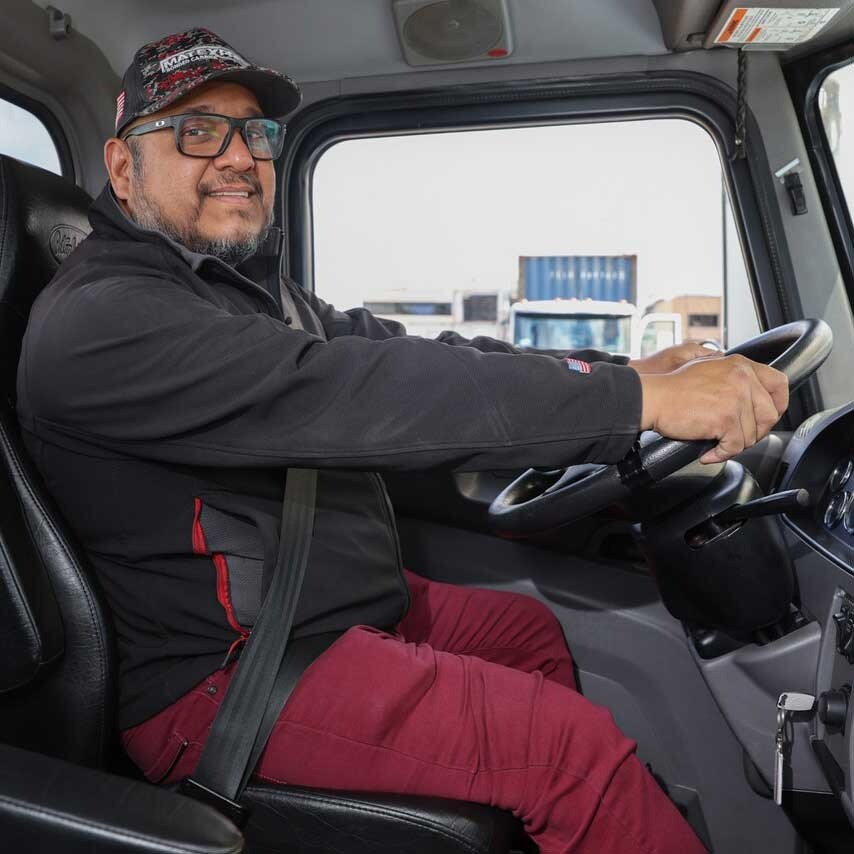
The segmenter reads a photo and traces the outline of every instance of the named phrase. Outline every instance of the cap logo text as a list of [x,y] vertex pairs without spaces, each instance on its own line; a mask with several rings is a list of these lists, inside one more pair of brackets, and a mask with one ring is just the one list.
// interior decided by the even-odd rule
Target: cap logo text
[[191,63],[213,60],[224,60],[233,62],[241,66],[250,65],[247,61],[234,51],[228,48],[216,46],[200,46],[168,56],[160,61],[159,65],[161,73],[168,73]]

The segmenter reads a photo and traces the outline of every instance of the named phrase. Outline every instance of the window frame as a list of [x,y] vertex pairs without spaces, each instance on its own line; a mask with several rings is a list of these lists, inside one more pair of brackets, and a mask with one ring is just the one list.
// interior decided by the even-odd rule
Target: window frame
[[[803,317],[770,169],[755,120],[748,109],[746,159],[735,157],[736,92],[716,79],[692,72],[646,72],[637,74],[599,76],[575,79],[474,85],[324,99],[299,112],[289,126],[289,140],[283,157],[281,216],[286,237],[285,270],[306,289],[314,292],[312,184],[315,165],[330,146],[347,139],[393,135],[526,126],[673,118],[690,120],[704,128],[718,149],[722,173],[745,260],[746,270],[760,329],[768,329]],[[787,423],[796,424],[821,407],[818,385],[812,380],[793,395]]]
[[41,122],[47,131],[56,149],[62,176],[75,183],[75,172],[71,150],[66,137],[59,122],[53,113],[42,103],[0,82],[0,98],[28,112]]
[[[784,69],[808,152],[822,206],[830,232],[849,302],[854,307],[854,220],[839,177],[819,109],[819,91],[826,78],[835,71],[854,62],[854,43],[848,43],[801,58]],[[849,204],[854,205],[854,197]]]

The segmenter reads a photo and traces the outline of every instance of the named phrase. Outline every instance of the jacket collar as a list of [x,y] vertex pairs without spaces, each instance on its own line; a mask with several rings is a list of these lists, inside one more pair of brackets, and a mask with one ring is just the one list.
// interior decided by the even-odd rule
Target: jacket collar
[[126,239],[166,246],[174,252],[198,275],[203,265],[212,265],[226,272],[229,277],[245,286],[249,285],[254,291],[259,289],[281,309],[280,294],[282,232],[278,227],[272,227],[266,239],[253,256],[236,267],[230,265],[212,255],[194,252],[161,232],[142,228],[126,214],[114,196],[111,186],[108,181],[104,188],[89,208],[89,220],[96,236],[111,239]]

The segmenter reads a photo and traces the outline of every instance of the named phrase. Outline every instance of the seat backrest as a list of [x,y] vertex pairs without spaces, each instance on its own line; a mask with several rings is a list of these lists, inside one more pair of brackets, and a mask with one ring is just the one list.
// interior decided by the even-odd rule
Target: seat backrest
[[16,375],[23,334],[33,302],[63,261],[90,230],[87,218],[89,195],[64,178],[0,155],[0,739],[22,747],[92,766],[103,765],[114,736],[115,656],[110,620],[91,567],[60,515],[23,445],[14,411]]

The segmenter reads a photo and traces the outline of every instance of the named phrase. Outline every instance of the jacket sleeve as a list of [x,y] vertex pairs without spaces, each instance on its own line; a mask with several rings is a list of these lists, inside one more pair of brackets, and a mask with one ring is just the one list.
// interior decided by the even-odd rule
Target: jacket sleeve
[[389,470],[446,466],[465,469],[553,466],[585,461],[617,461],[627,452],[638,431],[641,407],[640,379],[631,367],[597,364],[588,375],[572,372],[556,359],[539,355],[486,352],[427,339],[392,335],[380,341],[356,334],[334,336],[329,342],[264,314],[232,315],[175,284],[155,277],[132,281],[109,279],[75,289],[61,300],[49,288],[38,302],[25,337],[18,388],[21,425],[46,439],[75,440],[147,459],[215,466],[280,465]]
[[[407,335],[404,325],[394,321],[378,318],[365,308],[356,308],[341,312],[313,294],[292,283],[290,287],[294,296],[303,298],[319,318],[329,339],[345,335],[355,335],[375,340],[384,340],[391,337],[398,337]],[[591,348],[567,351],[547,350],[531,348],[520,349],[507,342],[484,336],[467,339],[453,331],[445,331],[434,339],[448,345],[472,347],[483,352],[498,352],[515,354],[534,353],[561,359],[570,357],[589,362],[603,362],[622,365],[628,364],[628,357],[612,354]]]

